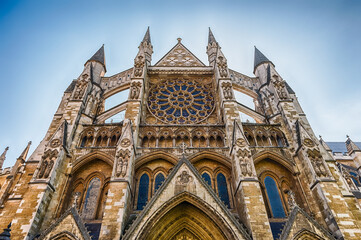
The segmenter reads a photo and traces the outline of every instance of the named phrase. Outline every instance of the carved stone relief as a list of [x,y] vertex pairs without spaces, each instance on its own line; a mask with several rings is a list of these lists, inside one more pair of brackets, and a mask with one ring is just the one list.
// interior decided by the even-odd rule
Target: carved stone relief
[[140,94],[141,84],[142,86],[141,82],[132,82],[131,87],[130,95],[130,99],[138,99]]
[[241,172],[242,176],[246,177],[251,176],[253,175],[252,170],[252,169],[250,161],[251,154],[249,150],[245,149],[244,150],[240,149],[239,149],[236,154],[237,158],[239,159]]
[[232,83],[228,82],[224,82],[223,84],[222,82],[222,86],[224,98],[228,100],[233,98],[232,87]]
[[116,158],[117,156],[116,161],[117,165],[116,166],[116,176],[119,177],[125,177],[125,176],[127,172],[128,164],[130,157],[130,151],[128,150],[121,150],[117,153]]
[[226,59],[224,57],[220,56],[219,56],[217,61],[220,77],[224,78],[228,76],[227,63]]
[[87,74],[83,74],[82,77],[82,79],[77,81],[77,82],[74,94],[74,99],[82,99],[83,96],[87,85],[88,84],[87,80],[86,80],[88,76]]
[[327,171],[322,159],[322,154],[321,156],[320,152],[316,149],[312,150],[307,150],[308,156],[312,164],[317,176],[320,177],[325,177],[328,175],[327,172]]
[[287,99],[288,97],[288,96],[285,86],[285,82],[277,79],[274,83],[274,85],[277,91],[278,95],[281,100]]
[[195,183],[194,185],[193,177],[190,175],[188,173],[185,169],[181,174],[177,176],[176,180],[175,189],[175,194],[185,191],[188,191],[194,193],[196,188]]
[[139,55],[134,61],[134,76],[137,77],[141,77],[143,73],[143,68],[145,64],[144,61],[144,57],[141,55]]
[[50,150],[50,149],[46,151],[45,152],[42,158],[42,162],[39,169],[38,174],[38,178],[40,179],[45,178],[43,179],[48,178],[53,167],[55,162],[58,155],[58,151],[56,150]]

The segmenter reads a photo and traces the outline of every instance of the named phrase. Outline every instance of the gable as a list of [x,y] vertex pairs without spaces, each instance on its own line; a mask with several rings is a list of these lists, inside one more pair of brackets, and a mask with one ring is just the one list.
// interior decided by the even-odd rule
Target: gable
[[155,64],[155,66],[162,67],[204,67],[205,65],[179,41],[170,51]]
[[[163,216],[167,216],[172,210],[178,207],[182,204],[186,206],[192,205],[193,208],[205,213],[201,215],[208,217],[209,221],[204,223],[203,228],[208,228],[212,225],[225,235],[220,239],[250,239],[248,234],[232,215],[226,207],[220,200],[213,190],[207,185],[193,165],[187,159],[181,159],[157,192],[139,215],[125,235],[123,239],[143,239],[148,237],[149,230],[154,228],[155,224],[164,219]],[[187,220],[193,218],[187,215],[185,210],[183,216]],[[189,225],[194,225],[198,219],[193,219]],[[186,227],[183,229],[174,229],[177,231],[190,230]],[[175,219],[169,221],[177,221]]]
[[58,239],[69,239],[73,240],[77,239],[82,240],[91,240],[91,239],[80,217],[75,208],[71,208],[61,216],[55,223],[42,233],[39,239],[43,240]]
[[330,239],[328,240],[334,239],[324,228],[313,219],[304,211],[297,206],[292,210],[292,211],[287,222],[279,239],[281,240],[296,239]]

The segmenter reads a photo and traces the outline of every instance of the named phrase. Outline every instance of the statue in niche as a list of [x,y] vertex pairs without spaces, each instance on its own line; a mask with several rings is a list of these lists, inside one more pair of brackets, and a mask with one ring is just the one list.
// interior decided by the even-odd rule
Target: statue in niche
[[54,165],[54,163],[58,155],[58,151],[56,150],[51,151],[50,149],[46,151],[45,152],[42,158],[42,162],[39,169],[38,174],[38,178],[48,178]]
[[72,207],[74,207],[78,209],[79,209],[79,205],[80,207],[79,202],[81,193],[79,192],[75,192],[74,194],[73,192],[73,196]]
[[134,61],[134,76],[137,77],[141,77],[143,73],[143,68],[145,63],[144,62],[144,57],[141,55],[139,55]]
[[77,82],[74,94],[74,99],[81,99],[83,97],[85,90],[86,87],[88,82],[87,83],[86,79],[88,76],[87,74],[83,74],[82,77],[82,79],[77,81]]
[[222,84],[223,94],[225,99],[232,99],[233,96],[232,91],[232,84],[229,82],[225,82],[223,83]]
[[140,94],[141,82],[133,82],[131,86],[130,97],[132,99],[138,99]]
[[130,151],[128,150],[120,150],[117,155],[117,159],[116,174],[117,177],[125,177],[127,171],[129,159],[130,157]]
[[294,207],[298,206],[297,205],[295,195],[293,191],[292,190],[288,190],[287,192],[288,198],[288,202],[290,212]]
[[250,153],[247,149],[243,150],[239,149],[237,152],[237,158],[239,159],[240,163],[240,167],[242,176],[246,177],[248,176],[252,176],[252,168],[249,160],[250,158]]
[[196,189],[195,189],[196,187],[193,181],[193,177],[191,175],[190,176],[186,170],[183,170],[181,174],[176,178],[175,190],[175,194],[177,194],[184,191],[188,191],[194,193]]
[[218,66],[220,77],[224,78],[228,76],[227,66],[227,62],[225,58],[221,56],[219,56],[218,59]]

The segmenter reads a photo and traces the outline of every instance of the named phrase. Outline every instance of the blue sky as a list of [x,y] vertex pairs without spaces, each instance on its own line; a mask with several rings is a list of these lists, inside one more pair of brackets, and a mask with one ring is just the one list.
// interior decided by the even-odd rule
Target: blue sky
[[31,152],[44,136],[66,88],[81,72],[85,62],[104,42],[106,51],[107,77],[131,67],[139,44],[149,25],[154,51],[152,63],[156,63],[181,37],[185,46],[207,64],[206,46],[209,26],[214,34],[228,60],[229,67],[252,77],[254,44],[276,65],[276,69],[295,91],[316,135],[321,134],[326,141],[344,141],[347,133],[356,141],[361,141],[361,100],[360,93],[361,79],[359,71],[361,67],[361,3],[357,1],[309,1],[305,0],[285,1],[196,1],[192,0],[176,1],[76,1],[66,0],[58,1],[40,0],[32,1],[0,0],[0,31],[1,35],[0,54],[1,89],[0,100],[0,153],[7,146],[11,146],[4,166],[11,166],[22,151],[29,140],[33,141]]

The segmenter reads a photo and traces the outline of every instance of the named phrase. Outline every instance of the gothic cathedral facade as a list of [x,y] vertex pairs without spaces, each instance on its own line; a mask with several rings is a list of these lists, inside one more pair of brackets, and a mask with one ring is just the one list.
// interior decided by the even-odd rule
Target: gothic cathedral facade
[[[227,60],[210,29],[206,51],[209,63],[204,64],[178,40],[177,44],[155,64],[151,63],[153,48],[148,27],[132,68],[106,78],[104,45],[85,63],[83,72],[66,89],[45,137],[28,158],[30,142],[11,168],[2,169],[0,173],[0,228],[5,229],[0,235],[0,239],[57,239],[70,240],[156,239],[205,239],[361,239],[360,187],[337,161],[326,143],[316,137],[292,89],[276,70],[272,62],[255,47],[254,78],[228,68]],[[348,138],[347,145],[356,176],[361,176],[361,150]],[[105,109],[105,101],[118,92],[130,92],[125,101],[109,109]],[[253,98],[254,108],[248,107],[235,99],[236,91]],[[106,121],[122,111],[124,118],[118,122]],[[250,117],[255,121],[241,121],[240,112]],[[6,149],[0,158],[0,169],[5,159]]]

